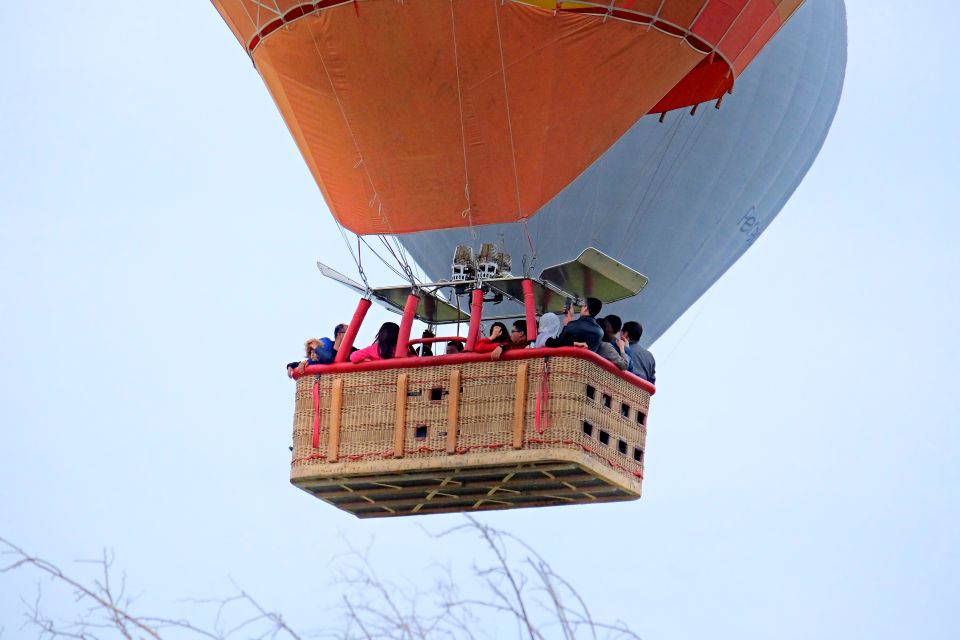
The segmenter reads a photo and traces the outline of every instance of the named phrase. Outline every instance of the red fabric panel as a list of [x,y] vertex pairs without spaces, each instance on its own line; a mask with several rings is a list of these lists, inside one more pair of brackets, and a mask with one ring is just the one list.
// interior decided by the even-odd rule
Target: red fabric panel
[[733,69],[738,74],[744,70],[766,44],[776,33],[781,28],[782,24],[779,12],[775,11],[769,15],[764,23],[757,32],[739,53],[736,57],[731,58]]
[[639,12],[654,15],[661,5],[661,0],[616,0],[615,7],[626,10]]
[[651,113],[660,113],[690,106],[696,104],[713,101],[721,97],[733,86],[734,78],[727,63],[719,57],[715,57],[713,61],[705,60],[692,71],[679,83],[652,109]]
[[[752,0],[728,32],[718,44],[718,48],[731,63],[738,58],[747,46],[752,42],[756,42],[762,47],[781,25],[779,14],[775,3],[770,0]],[[768,21],[773,18],[772,29],[768,28]]]
[[746,6],[749,0],[711,0],[693,26],[692,31],[704,41],[715,44],[719,42],[740,14],[742,9]]

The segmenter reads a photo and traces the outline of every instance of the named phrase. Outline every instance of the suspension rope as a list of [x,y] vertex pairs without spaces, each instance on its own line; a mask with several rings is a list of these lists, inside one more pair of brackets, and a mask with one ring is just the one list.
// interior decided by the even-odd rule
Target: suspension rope
[[406,278],[405,274],[397,269],[391,262],[379,254],[374,247],[373,247],[368,243],[366,238],[362,236],[357,236],[358,240],[362,241],[373,254],[389,269],[396,275],[401,278]]
[[308,24],[308,30],[327,79],[328,83],[337,103],[341,118],[348,132],[355,150],[359,159],[355,167],[361,166],[373,193],[368,205],[371,209],[374,203],[380,201],[380,207],[377,212],[393,233],[389,220],[382,215],[382,203],[379,199],[379,194],[368,168],[347,114],[340,95],[337,90],[325,61],[320,45],[312,28]]
[[367,291],[368,294],[371,289],[362,265],[362,258],[360,254],[359,236],[356,237],[358,241],[356,255],[354,252],[345,230],[338,220],[334,218],[337,227],[351,257],[354,261],[359,275],[360,276]]
[[[346,113],[346,109],[339,93],[334,84],[319,43],[312,29],[308,29],[330,87],[338,106],[342,120],[349,134],[358,158],[354,168],[362,167],[366,179],[372,190],[373,194],[368,203],[368,207],[372,209],[377,203],[377,214],[381,221],[385,223],[391,235],[395,235],[389,217],[383,213],[383,203],[366,163],[355,134]],[[396,253],[383,241],[386,246],[403,271],[403,274],[397,271],[364,240],[367,245],[380,260],[401,277],[410,281],[411,285],[416,287],[417,283],[412,270],[406,259]],[[384,235],[378,234],[382,240]]]
[[418,284],[417,278],[414,276],[412,261],[409,256],[409,255],[397,236],[394,234],[391,238],[397,251],[396,258],[397,256],[412,285],[417,286]]
[[474,227],[470,197],[470,191],[468,161],[465,138],[464,114],[461,87],[461,81],[454,8],[452,0],[450,0],[450,8],[454,58],[456,74],[460,123],[461,143],[463,155],[464,173],[464,195],[467,207],[461,212],[461,217],[467,219],[472,240],[475,244],[478,238]]
[[604,166],[606,163],[607,154],[603,153],[598,159],[583,175],[586,176],[588,172],[592,172],[593,182],[593,190],[592,207],[589,212],[582,212],[577,232],[573,237],[578,238],[584,238],[583,231],[589,219],[591,223],[590,237],[593,238],[593,228],[592,224],[598,217],[594,214],[597,210],[600,196],[600,178],[604,171]]
[[524,259],[524,276],[529,275],[528,271],[531,271],[536,263],[538,256],[536,246],[530,233],[529,229],[528,220],[527,218],[522,218],[522,228],[529,247],[531,251],[531,260],[529,265],[526,264]]
[[499,16],[499,10],[497,6],[498,0],[492,0],[496,21],[497,33],[503,83],[505,104],[512,158],[512,163],[515,180],[517,203],[517,208],[518,217],[522,219],[524,217],[522,208],[515,146],[512,127],[512,118],[510,110],[508,89],[504,56]]
[[261,29],[260,16],[260,11],[261,7],[260,3],[253,0],[253,3],[256,8],[256,19],[251,15],[245,3],[241,2],[240,6],[249,19],[253,24],[256,32],[259,32]]
[[[661,155],[657,166],[635,210],[635,214],[628,225],[621,248],[622,253],[629,241],[633,230],[659,195],[671,184],[683,163],[693,150],[706,128],[703,117],[699,118],[690,130],[677,153],[669,163],[658,184],[657,177],[680,129],[681,124],[685,119],[682,115],[675,120],[667,143]],[[694,90],[699,91],[702,87],[704,80],[701,76]],[[697,110],[695,106],[691,116]],[[701,9],[701,14],[703,9],[709,1]]]
[[656,159],[657,163],[645,188],[638,185],[637,189],[643,189],[643,193],[623,234],[623,241],[620,248],[621,254],[631,240],[633,232],[642,217],[641,211],[649,197],[657,176],[661,170],[667,154],[670,149],[677,134],[682,126],[683,118],[678,118],[671,126],[670,134],[666,137],[662,152],[658,154],[654,154],[647,158],[642,166],[641,173],[645,172],[649,164]]
[[[378,238],[384,247],[402,269],[402,273],[391,266],[387,265],[400,277],[409,281],[414,288],[419,287],[414,277],[410,266],[402,255],[402,251],[396,251],[390,244],[386,236],[382,234],[378,234]],[[394,235],[390,236],[399,250],[400,246]]]

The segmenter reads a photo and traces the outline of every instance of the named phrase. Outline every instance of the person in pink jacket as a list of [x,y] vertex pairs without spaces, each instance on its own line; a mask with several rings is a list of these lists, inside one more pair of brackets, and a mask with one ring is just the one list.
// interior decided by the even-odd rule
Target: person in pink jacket
[[390,322],[385,322],[379,329],[375,342],[371,345],[363,349],[358,350],[350,354],[350,362],[355,363],[393,358],[399,334],[399,327],[396,323]]

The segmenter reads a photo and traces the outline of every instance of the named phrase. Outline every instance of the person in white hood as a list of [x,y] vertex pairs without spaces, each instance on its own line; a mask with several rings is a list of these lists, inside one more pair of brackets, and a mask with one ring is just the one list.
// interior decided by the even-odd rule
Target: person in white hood
[[563,327],[562,321],[558,315],[554,313],[546,313],[541,316],[538,324],[537,337],[531,347],[536,348],[545,347],[548,339],[557,337],[560,333]]

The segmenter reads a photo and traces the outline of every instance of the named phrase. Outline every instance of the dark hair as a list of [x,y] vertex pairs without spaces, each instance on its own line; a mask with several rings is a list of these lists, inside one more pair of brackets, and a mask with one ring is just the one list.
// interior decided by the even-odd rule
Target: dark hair
[[449,348],[452,347],[458,353],[463,351],[463,343],[459,341],[449,341],[446,346]]
[[636,321],[629,321],[624,323],[622,328],[628,335],[629,342],[636,342],[641,338],[643,331],[642,325]]
[[347,324],[342,323],[336,325],[334,331],[334,338],[338,335],[346,332],[348,328]]
[[381,359],[388,359],[393,358],[399,335],[399,325],[393,322],[384,322],[379,330],[376,339],[378,346],[378,352]]
[[612,314],[608,314],[605,318],[610,323],[612,332],[616,334],[620,332],[622,328],[622,321],[620,317],[616,315]]
[[523,333],[526,335],[527,331],[527,327],[526,320],[521,319],[514,321],[513,325],[514,329]]
[[607,342],[614,342],[615,338],[615,333],[612,328],[611,324],[607,318],[597,318],[596,320],[598,324],[604,332],[603,340]]
[[491,336],[495,327],[499,326],[501,330],[499,338],[490,338],[494,342],[510,342],[509,332],[505,324],[501,322],[494,322],[490,328],[490,332]]
[[586,299],[586,304],[590,316],[595,317],[599,314],[602,309],[603,304],[600,300],[596,298],[591,297]]

